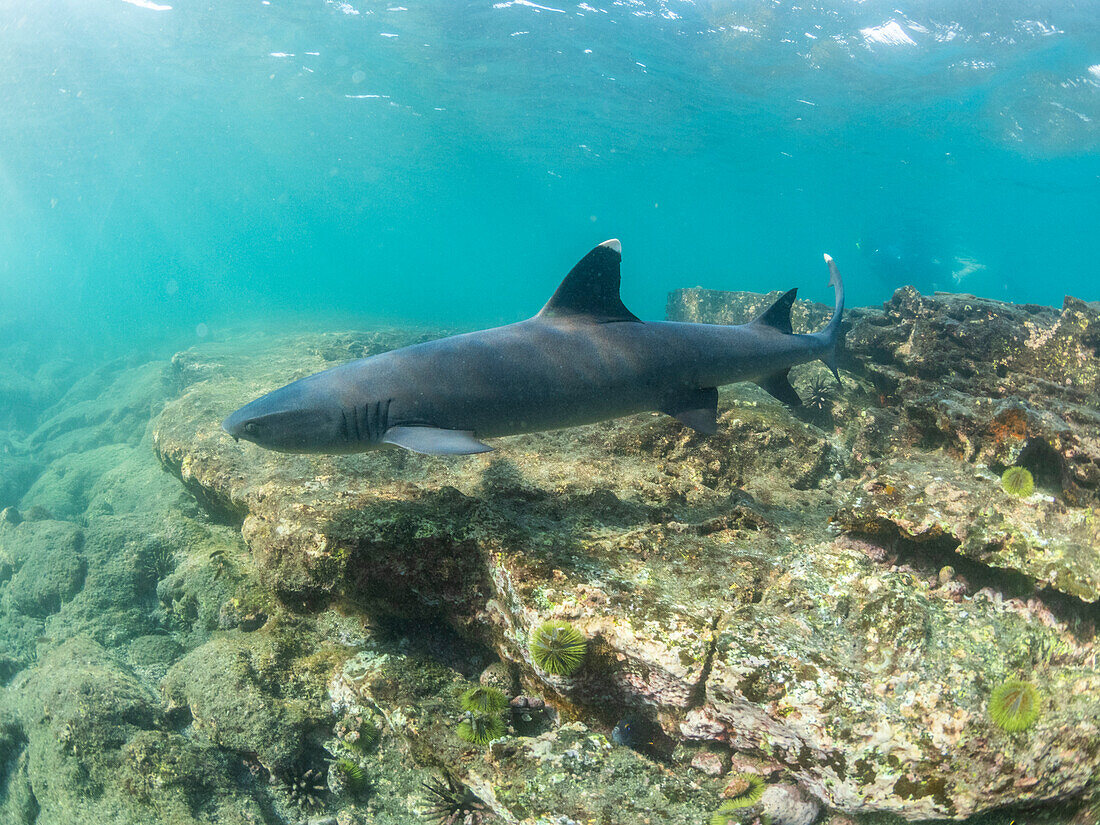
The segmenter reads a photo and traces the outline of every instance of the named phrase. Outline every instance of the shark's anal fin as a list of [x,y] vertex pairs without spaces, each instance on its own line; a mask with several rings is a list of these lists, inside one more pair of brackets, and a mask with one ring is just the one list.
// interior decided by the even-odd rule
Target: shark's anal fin
[[783,295],[751,323],[757,325],[770,327],[788,335],[792,334],[791,309],[797,293],[797,288],[790,290]]
[[801,399],[791,385],[788,379],[789,368],[758,379],[755,383],[771,395],[783,403],[794,408],[802,407]]
[[620,280],[621,246],[618,240],[612,239],[599,244],[575,265],[540,312],[539,316],[553,318],[578,318],[598,323],[621,322],[639,322],[638,318],[625,307],[620,298]]
[[417,453],[433,455],[461,455],[487,452],[495,449],[475,439],[471,431],[450,430],[425,426],[397,426],[388,429],[380,440],[384,443],[392,444]]
[[673,417],[686,426],[706,435],[712,435],[717,432],[717,388],[711,387],[681,391],[667,399],[660,411]]

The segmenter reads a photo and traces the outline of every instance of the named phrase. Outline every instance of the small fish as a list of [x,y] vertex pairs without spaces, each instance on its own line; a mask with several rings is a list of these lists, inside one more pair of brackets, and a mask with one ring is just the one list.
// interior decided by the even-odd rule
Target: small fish
[[664,733],[659,724],[642,716],[631,714],[617,722],[611,734],[611,740],[615,743],[651,757],[662,759],[667,758],[667,749],[668,738]]

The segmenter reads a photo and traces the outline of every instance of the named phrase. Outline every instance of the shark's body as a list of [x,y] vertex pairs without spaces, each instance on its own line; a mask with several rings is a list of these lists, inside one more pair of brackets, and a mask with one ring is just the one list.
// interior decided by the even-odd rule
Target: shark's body
[[792,334],[789,322],[795,290],[791,290],[754,322],[737,326],[639,321],[619,299],[619,241],[608,241],[594,248],[570,273],[540,314],[521,322],[393,350],[323,371],[271,392],[236,411],[222,423],[228,434],[283,452],[350,453],[394,445],[422,453],[459,454],[492,450],[478,439],[575,426],[657,409],[706,434],[716,431],[717,386],[742,381],[755,381],[786,404],[800,403],[786,378],[790,366],[821,358],[835,372],[835,348],[843,306],[843,288],[835,264],[826,256],[837,298],[833,318],[821,333]]

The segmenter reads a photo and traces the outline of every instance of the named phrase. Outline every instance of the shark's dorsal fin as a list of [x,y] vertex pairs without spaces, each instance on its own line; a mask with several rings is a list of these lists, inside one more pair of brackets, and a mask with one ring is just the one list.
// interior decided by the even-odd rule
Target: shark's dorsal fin
[[639,322],[638,318],[625,307],[620,298],[620,278],[621,246],[618,240],[612,239],[599,244],[575,265],[540,312],[538,316],[556,318],[568,317],[585,318],[600,323],[624,321]]
[[771,327],[786,334],[793,334],[790,315],[792,306],[796,296],[797,288],[789,290],[758,317],[751,322],[753,324]]

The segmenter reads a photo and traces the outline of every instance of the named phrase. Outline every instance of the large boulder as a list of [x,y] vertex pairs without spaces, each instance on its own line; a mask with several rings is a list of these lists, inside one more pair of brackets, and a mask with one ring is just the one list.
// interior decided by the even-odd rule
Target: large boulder
[[[499,439],[497,454],[441,459],[388,451],[341,457],[286,456],[234,441],[219,430],[221,418],[251,398],[305,374],[416,338],[305,335],[238,347],[222,343],[181,353],[172,361],[183,392],[157,419],[153,442],[161,460],[217,518],[238,521],[267,587],[289,607],[310,612],[332,603],[369,617],[443,621],[520,668],[521,682],[606,733],[624,716],[650,721],[673,758],[689,763],[700,753],[761,759],[835,809],[855,813],[883,810],[911,819],[967,816],[995,807],[1063,800],[1090,792],[1100,765],[1096,648],[1086,628],[1089,570],[1062,554],[1074,575],[1060,575],[1038,555],[1009,582],[997,574],[1021,553],[985,554],[948,541],[925,558],[909,549],[919,535],[843,515],[858,511],[883,461],[902,451],[927,475],[943,460],[964,470],[986,455],[1004,462],[1058,454],[1067,472],[1051,477],[1034,465],[1041,485],[1055,483],[1064,507],[1088,499],[1087,432],[1073,441],[1045,416],[1079,411],[1069,430],[1096,413],[1084,397],[1056,396],[1027,427],[1017,450],[959,449],[956,435],[929,444],[926,410],[937,405],[935,381],[888,349],[936,345],[952,326],[922,338],[901,332],[920,313],[966,313],[964,297],[910,310],[903,294],[896,312],[858,312],[848,339],[878,342],[847,350],[846,391],[831,390],[820,407],[795,415],[752,386],[722,392],[718,435],[705,439],[662,416],[649,414],[572,430]],[[584,667],[572,677],[550,676],[532,662],[527,643],[535,626],[550,618],[570,620],[590,638]],[[993,689],[1021,673],[1044,697],[1038,723],[1024,733],[1005,734],[986,711]],[[814,364],[792,374],[803,391],[828,372]],[[982,409],[961,378],[952,385],[961,409]],[[765,301],[757,295],[747,311],[735,298],[722,319],[742,319]],[[1031,363],[1000,351],[1006,377]],[[1033,520],[1048,537],[1071,522]],[[911,386],[924,402],[903,406],[898,393]],[[894,482],[913,508],[924,493]],[[1019,310],[1052,325],[1063,316]],[[1083,353],[1067,330],[1062,350]],[[518,801],[499,776],[500,799]],[[828,311],[810,306],[804,313],[811,323]],[[1039,391],[1020,400],[1040,410]],[[715,788],[703,788],[700,799],[717,800]],[[1051,597],[1047,584],[1072,595]],[[1074,380],[1085,386],[1088,364]]]
[[[163,687],[170,709],[186,707],[195,727],[221,747],[236,753],[254,755],[269,773],[284,776],[300,761],[308,735],[328,718],[323,689],[332,666],[325,657],[309,658],[313,650],[302,650],[309,633],[296,634],[291,627],[278,634],[247,634],[234,631],[217,636],[180,659],[167,674]],[[321,675],[310,678],[312,668],[318,668]]]
[[21,672],[0,698],[0,822],[57,825],[86,822],[138,825],[151,822],[192,825],[210,821],[238,825],[259,821],[263,810],[232,778],[229,764],[221,750],[170,731],[160,701],[116,656],[90,639],[77,636],[55,647],[33,667]]

